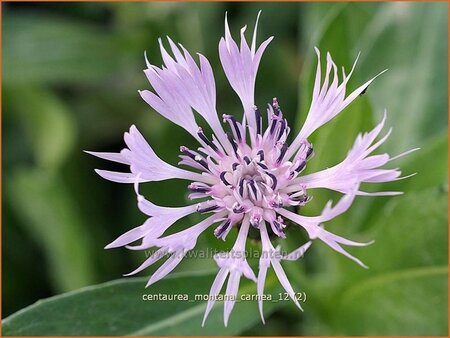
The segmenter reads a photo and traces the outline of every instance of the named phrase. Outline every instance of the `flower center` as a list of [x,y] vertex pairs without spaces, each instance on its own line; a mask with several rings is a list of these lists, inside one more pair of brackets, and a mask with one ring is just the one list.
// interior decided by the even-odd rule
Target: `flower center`
[[[207,202],[199,203],[198,212],[202,213],[228,210],[228,216],[215,232],[216,237],[224,239],[231,228],[242,220],[245,214],[249,215],[250,222],[255,228],[259,228],[259,224],[264,220],[270,224],[273,232],[280,237],[284,237],[283,229],[284,223],[281,217],[277,215],[277,209],[284,207],[303,205],[309,200],[304,188],[291,194],[287,188],[295,177],[305,168],[307,159],[312,155],[312,147],[306,140],[303,146],[291,160],[285,158],[288,147],[286,140],[289,133],[289,128],[277,102],[275,98],[268,110],[268,124],[266,130],[262,131],[262,120],[259,110],[255,107],[256,130],[238,122],[232,115],[223,115],[224,122],[229,124],[231,132],[227,133],[229,147],[226,151],[217,140],[210,141],[200,128],[198,132],[199,137],[203,142],[204,148],[199,148],[199,152],[205,153],[206,156],[181,146],[181,163],[189,165],[204,172],[216,183],[210,184],[199,182],[193,182],[188,187],[191,193],[188,197],[192,199],[203,198],[210,198]],[[250,136],[250,145],[246,139],[247,132]]]

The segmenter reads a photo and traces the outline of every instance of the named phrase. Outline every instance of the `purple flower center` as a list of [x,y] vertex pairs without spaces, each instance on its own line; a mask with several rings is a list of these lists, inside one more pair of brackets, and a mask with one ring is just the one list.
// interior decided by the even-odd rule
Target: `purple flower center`
[[[313,150],[312,146],[305,140],[292,161],[286,159],[286,153],[289,147],[286,141],[290,129],[275,98],[268,109],[267,126],[263,131],[263,120],[258,108],[254,107],[256,130],[247,125],[245,119],[240,123],[231,115],[223,115],[223,122],[229,124],[230,132],[227,133],[231,151],[225,151],[217,140],[210,141],[200,127],[197,134],[203,142],[203,147],[199,148],[197,153],[185,147],[180,148],[182,161],[180,163],[188,165],[195,169],[212,178],[212,184],[201,182],[193,182],[188,187],[191,199],[208,199],[197,206],[197,211],[201,213],[227,211],[227,216],[214,232],[215,236],[224,240],[233,226],[240,224],[245,214],[249,215],[250,222],[255,228],[259,228],[260,223],[265,220],[270,224],[273,232],[280,237],[284,237],[283,230],[285,226],[283,218],[276,213],[278,208],[293,206],[305,205],[309,200],[306,191],[293,181],[305,168],[307,160],[311,157]],[[247,144],[247,134],[254,139],[253,146]]]

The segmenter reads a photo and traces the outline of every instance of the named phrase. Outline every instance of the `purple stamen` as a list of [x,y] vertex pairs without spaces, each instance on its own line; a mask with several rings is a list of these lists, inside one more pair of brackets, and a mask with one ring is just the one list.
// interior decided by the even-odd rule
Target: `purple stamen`
[[227,173],[228,172],[225,171],[221,172],[220,177],[221,181],[227,186],[233,186],[226,180],[225,176]]
[[273,232],[279,237],[284,238],[286,237],[284,233],[282,225],[277,221],[274,221],[271,223]]
[[276,128],[276,127],[278,120],[276,115],[274,114],[271,119],[272,120],[271,123],[270,131],[270,135],[273,135]]
[[257,166],[258,165],[265,170],[269,169],[268,168],[266,165],[260,162],[256,162]]
[[277,159],[277,163],[280,163],[284,157],[285,154],[288,148],[289,147],[287,143],[284,143],[281,148],[279,157]]
[[264,152],[263,150],[259,150],[257,153],[257,154],[260,158],[260,161],[264,161]]
[[250,185],[251,189],[253,192],[255,196],[256,199],[257,195],[257,189],[254,181],[253,180],[249,180],[248,183]]
[[234,152],[237,158],[238,157],[239,159],[239,156],[237,152],[238,148],[236,143],[234,139],[232,134],[230,132],[226,132],[227,137],[229,141],[233,148]]
[[280,125],[279,134],[278,132],[277,140],[279,140],[282,136],[285,130],[286,126],[286,119],[285,121],[284,119],[280,121]]
[[224,239],[223,236],[226,235],[227,231],[231,224],[231,221],[229,220],[227,220],[220,225],[214,230],[214,234],[217,238],[221,238]]
[[223,117],[224,121],[228,122],[235,132],[238,140],[240,143],[242,140],[242,138],[238,124],[236,120],[233,115],[228,115],[224,114]]
[[233,209],[233,212],[237,214],[242,213],[245,211],[245,207],[243,206],[236,205]]
[[258,135],[261,135],[262,125],[262,117],[260,112],[258,108],[256,106],[255,108],[255,112],[256,126],[257,130],[256,131]]
[[311,143],[308,147],[308,149],[306,155],[306,159],[309,159],[311,155],[312,155],[314,150],[312,145]]
[[239,187],[239,193],[242,197],[243,196],[244,188],[244,180],[241,178],[238,185]]
[[215,144],[206,137],[202,129],[203,128],[199,128],[197,133],[201,140],[202,140],[212,149],[217,153],[219,154],[219,150]]
[[202,193],[207,193],[211,191],[210,187],[204,186],[199,186],[193,183],[191,183],[188,187],[189,190],[193,192]]
[[210,206],[208,207],[202,208],[201,205],[198,205],[197,210],[197,212],[201,213],[201,214],[216,210],[217,209],[220,207],[217,205]]
[[185,146],[181,146],[180,149],[181,153],[185,155],[192,159],[204,167],[204,168],[209,169],[209,167],[206,161],[199,155],[197,155],[195,154],[186,147]]
[[301,161],[298,166],[293,170],[296,172],[300,172],[304,169],[306,165],[306,161],[304,160],[305,161]]
[[273,98],[272,105],[273,109],[274,107],[275,115],[277,115],[277,117],[281,113],[279,104],[278,103],[277,98]]
[[265,172],[271,179],[273,183],[272,184],[271,189],[274,190],[275,190],[275,189],[277,185],[277,180],[276,176],[269,172]]

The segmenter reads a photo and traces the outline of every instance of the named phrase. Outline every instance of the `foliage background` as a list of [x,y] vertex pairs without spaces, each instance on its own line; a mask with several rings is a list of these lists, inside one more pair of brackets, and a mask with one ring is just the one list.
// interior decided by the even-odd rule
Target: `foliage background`
[[[380,119],[383,109],[388,108],[388,125],[394,126],[394,132],[382,150],[394,154],[419,146],[422,150],[394,163],[408,174],[418,172],[418,176],[374,189],[398,189],[406,192],[401,197],[358,198],[349,213],[328,224],[329,230],[356,240],[377,240],[371,247],[351,250],[371,268],[365,271],[320,243],[315,243],[304,260],[284,265],[296,289],[309,295],[302,314],[289,302],[267,304],[267,325],[260,324],[256,303],[237,303],[228,328],[224,329],[220,318],[223,310],[217,306],[205,329],[199,328],[204,304],[193,311],[190,304],[163,303],[153,304],[139,300],[145,281],[133,279],[76,293],[69,297],[44,303],[3,321],[4,335],[88,334],[93,335],[128,334],[353,335],[447,335],[447,145],[447,57],[447,3],[16,3],[3,3],[2,139],[3,143],[2,318],[43,298],[118,278],[142,262],[144,253],[103,250],[103,245],[145,220],[136,207],[132,187],[104,181],[93,173],[93,168],[115,168],[104,162],[88,156],[81,150],[117,151],[122,148],[122,133],[135,123],[164,160],[176,164],[179,144],[194,144],[187,134],[155,113],[138,97],[137,90],[150,87],[141,71],[144,67],[143,50],[147,50],[150,60],[160,64],[156,39],[167,34],[193,52],[199,51],[208,57],[216,73],[219,112],[238,113],[239,102],[228,85],[218,62],[217,44],[223,33],[223,14],[228,11],[233,33],[246,23],[252,29],[258,9],[263,9],[258,38],[276,35],[263,59],[257,81],[257,103],[262,107],[276,95],[288,119],[298,131],[308,107],[316,61],[312,46],[331,52],[337,64],[349,69],[359,50],[363,53],[349,87],[354,87],[385,68],[390,68],[351,107],[312,136],[317,153],[308,170],[322,169],[342,159],[359,131],[366,131]],[[168,291],[207,293],[214,277],[206,272],[215,269],[212,259],[186,261],[175,270],[185,272],[144,292]],[[150,183],[144,192],[159,204],[178,205],[185,203],[185,182]],[[333,194],[317,191],[307,213],[317,213]],[[291,227],[283,247],[289,250],[305,240],[301,232]],[[228,248],[231,241],[220,245],[211,234],[200,239],[199,248]],[[270,274],[267,291],[276,294],[279,288]],[[96,322],[87,309],[95,309]],[[251,291],[253,287],[243,283],[243,289]]]

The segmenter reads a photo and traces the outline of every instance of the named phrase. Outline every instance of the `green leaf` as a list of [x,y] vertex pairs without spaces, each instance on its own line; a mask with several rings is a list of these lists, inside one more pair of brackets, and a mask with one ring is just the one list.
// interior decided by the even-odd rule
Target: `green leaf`
[[[206,305],[204,301],[195,300],[195,295],[207,296],[215,275],[210,272],[195,274],[174,274],[145,290],[146,278],[135,278],[123,279],[85,288],[37,302],[3,320],[3,335],[101,335],[105,336],[112,335],[235,335],[259,322],[260,318],[255,301],[241,301],[236,303],[227,328],[223,326],[223,310],[218,308],[224,305],[218,301],[209,316],[205,326],[201,327],[202,320]],[[179,295],[189,300],[143,300],[143,295]],[[243,281],[240,290],[242,294],[249,294],[255,291],[253,286]],[[265,301],[266,316],[282,303]],[[270,293],[274,283],[268,279],[266,294]]]
[[435,335],[445,336],[448,332],[447,314],[448,270],[447,266],[407,270],[396,273],[387,274],[367,280],[344,293],[340,302],[336,307],[334,321],[336,325],[335,334],[352,335],[422,335],[430,336]]
[[[448,169],[448,137],[447,133],[444,133],[425,143],[420,150],[411,154],[406,157],[392,163],[391,167],[399,166],[404,176],[416,173],[418,174],[405,180],[383,184],[365,185],[370,191],[400,191],[409,196],[411,192],[422,192],[432,187],[440,187],[444,190],[447,185]],[[355,208],[352,211],[352,222],[362,224],[362,228],[366,229],[377,224],[373,220],[383,213],[382,209],[385,207],[389,197],[379,197],[381,198],[366,199]],[[392,200],[402,200],[403,197],[397,197]],[[431,206],[434,210],[435,205]]]
[[[319,334],[370,335],[444,334],[447,330],[447,295],[447,262],[448,252],[447,213],[448,193],[438,187],[420,191],[391,199],[372,220],[373,224],[369,226],[369,231],[364,234],[365,238],[374,239],[376,243],[364,248],[349,248],[349,252],[355,255],[370,267],[367,271],[323,245],[321,260],[333,262],[334,270],[318,274],[306,282],[311,286],[309,299],[317,299],[313,317],[319,322],[324,321],[323,330],[317,325],[310,326],[306,334]],[[328,227],[332,231],[353,239],[344,228],[339,232],[332,227]],[[377,317],[369,326],[369,318]],[[401,313],[402,320],[398,319]]]
[[447,129],[448,88],[447,81],[448,58],[447,41],[447,16],[448,4],[442,3],[403,3],[387,3],[379,9],[368,23],[365,30],[361,31],[358,39],[352,47],[355,52],[362,51],[361,63],[357,69],[358,73],[370,75],[386,68],[390,69],[376,82],[382,82],[382,85],[372,85],[367,92],[375,108],[375,112],[381,117],[384,109],[388,110],[388,118],[387,125],[392,125],[395,129],[386,144],[391,151],[401,152],[414,147],[422,147],[426,140]]

